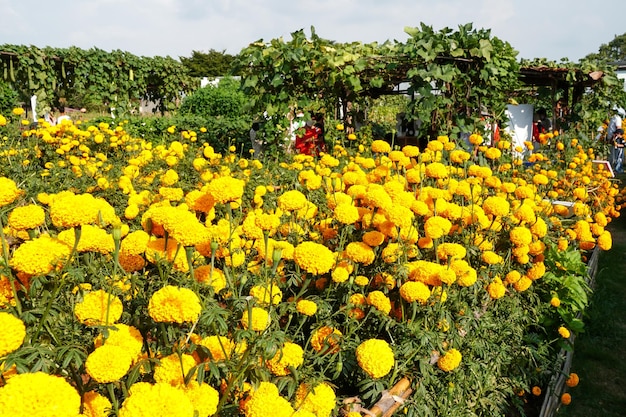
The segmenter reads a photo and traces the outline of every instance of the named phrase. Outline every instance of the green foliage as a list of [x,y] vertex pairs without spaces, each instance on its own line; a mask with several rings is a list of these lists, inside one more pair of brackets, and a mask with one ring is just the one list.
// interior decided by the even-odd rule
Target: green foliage
[[457,31],[446,28],[437,33],[430,27],[422,24],[420,28],[406,28],[405,30],[411,37],[400,51],[412,65],[407,72],[415,96],[411,107],[414,119],[422,121],[422,133],[432,138],[440,133],[456,135],[463,131],[468,132],[474,131],[482,109],[499,118],[503,113],[510,93],[521,86],[518,78],[519,64],[516,59],[517,53],[509,43],[491,36],[490,30],[475,30],[471,24],[461,25]]
[[615,35],[614,39],[607,44],[600,45],[598,52],[589,54],[585,58],[590,60],[601,61],[606,63],[610,63],[618,61],[626,60],[626,33],[619,35]]
[[190,76],[181,63],[169,57],[138,57],[127,52],[117,50],[108,52],[95,48],[84,50],[76,47],[64,48],[42,48],[6,44],[0,46],[0,65],[4,70],[3,77],[18,93],[20,101],[27,102],[33,94],[37,96],[37,111],[40,115],[59,105],[80,108],[85,107],[91,110],[102,110],[110,107],[115,108],[118,114],[129,114],[136,110],[142,98],[158,103],[158,110],[162,112],[174,110],[180,103],[182,94],[192,90],[198,85],[198,80]]
[[212,49],[206,53],[198,51],[192,51],[192,56],[188,58],[186,57],[180,57],[180,60],[184,67],[186,67],[190,75],[196,77],[218,77],[232,74],[232,65],[235,58],[233,55],[228,54],[224,51],[220,52]]
[[181,114],[191,114],[206,117],[214,117],[237,118],[243,117],[246,113],[244,110],[246,99],[244,95],[239,89],[238,83],[231,81],[223,81],[216,87],[210,85],[195,91],[184,99],[179,110]]
[[0,114],[7,115],[13,108],[18,107],[19,100],[18,99],[18,93],[12,88],[10,84],[6,82],[2,79],[0,79]]

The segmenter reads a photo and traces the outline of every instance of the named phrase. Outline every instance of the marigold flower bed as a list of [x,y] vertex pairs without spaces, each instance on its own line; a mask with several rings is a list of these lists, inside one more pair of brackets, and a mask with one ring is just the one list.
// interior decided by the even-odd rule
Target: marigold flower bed
[[[333,151],[318,158],[286,154],[280,163],[248,159],[235,153],[217,154],[209,143],[198,143],[197,133],[175,128],[163,133],[163,143],[154,143],[126,134],[125,123],[41,125],[17,134],[16,124],[1,126],[0,220],[2,224],[2,258],[0,288],[0,326],[14,330],[0,334],[0,415],[61,416],[219,415],[296,416],[366,415],[385,391],[401,380],[410,382],[411,395],[400,406],[405,415],[502,415],[525,411],[536,401],[532,387],[547,389],[555,371],[554,357],[584,325],[577,316],[587,304],[585,257],[595,248],[611,249],[611,235],[604,227],[619,213],[622,195],[602,166],[592,163],[595,154],[573,138],[553,137],[553,145],[522,160],[506,139],[487,147],[477,135],[471,140],[475,149],[465,150],[444,135],[421,151],[414,145],[395,150],[382,140],[343,141],[343,131],[335,131]],[[569,199],[571,208],[555,202]]]

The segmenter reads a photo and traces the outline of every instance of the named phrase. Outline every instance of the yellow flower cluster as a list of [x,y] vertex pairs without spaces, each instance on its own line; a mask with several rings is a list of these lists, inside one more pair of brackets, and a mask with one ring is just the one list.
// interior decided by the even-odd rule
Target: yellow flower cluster
[[96,326],[113,324],[119,320],[123,311],[123,306],[121,300],[116,296],[101,290],[97,290],[86,293],[83,300],[78,302],[75,307],[74,312],[78,320],[82,323],[91,326]]
[[270,323],[270,318],[269,313],[265,310],[259,307],[253,307],[251,314],[246,309],[242,315],[241,322],[242,326],[246,329],[250,329],[256,331],[262,331],[269,327]]
[[43,225],[45,221],[45,212],[42,207],[34,204],[30,204],[28,205],[14,208],[9,215],[8,222],[9,227],[18,230],[22,230],[33,229]]
[[0,387],[0,416],[7,417],[27,416],[32,417],[75,417],[79,415],[81,400],[80,396],[74,387],[61,377],[48,374],[41,372],[25,373],[11,377],[4,386]]
[[16,183],[12,179],[4,177],[0,177],[0,207],[3,207],[14,202],[20,195],[24,192],[18,188]]
[[26,335],[26,331],[24,323],[20,319],[9,313],[5,312],[0,312],[0,326],[3,330],[0,333],[0,357],[3,357],[19,348],[22,344]]
[[98,347],[92,352],[88,356],[85,364],[85,368],[88,374],[96,381],[100,383],[106,383],[118,381],[128,372],[133,360],[131,353],[122,347],[111,344],[107,344]]
[[378,339],[368,339],[360,344],[355,351],[357,360],[360,367],[368,375],[373,378],[380,378],[388,374],[395,364],[395,359],[393,351],[386,341]]
[[462,354],[458,350],[453,348],[447,351],[443,356],[439,357],[437,364],[440,369],[446,372],[449,372],[455,369],[460,365],[462,358]]
[[272,373],[273,374],[279,376],[284,376],[290,374],[289,367],[298,368],[304,361],[304,351],[300,345],[290,342],[285,342],[282,348],[278,350],[274,357],[267,361],[266,362],[267,366]]
[[288,400],[281,396],[277,387],[272,382],[261,382],[257,388],[253,390],[243,404],[242,411],[246,417],[266,417],[269,415],[276,417],[290,417],[294,415],[294,410]]
[[129,396],[125,400],[119,410],[119,417],[139,417],[149,415],[160,415],[174,417],[186,417],[194,415],[194,405],[191,400],[184,391],[166,383],[157,383],[153,385],[146,382],[140,382],[132,385],[129,392]]
[[168,285],[154,292],[149,300],[148,309],[148,313],[155,322],[170,322],[177,323],[192,322],[196,321],[200,314],[202,309],[201,303],[196,293],[187,288]]
[[312,274],[317,275],[321,275],[327,273],[332,268],[335,263],[335,257],[332,251],[325,246],[321,244],[309,241],[302,243],[295,247],[294,254],[294,260],[299,267]]
[[10,266],[23,273],[34,276],[47,274],[55,269],[60,269],[68,259],[72,249],[65,243],[55,238],[45,235],[41,236],[20,245],[14,252],[10,262]]
[[296,392],[294,403],[296,408],[300,411],[308,411],[317,417],[330,417],[336,405],[336,396],[334,391],[327,383],[320,383],[313,387],[306,384],[300,384]]

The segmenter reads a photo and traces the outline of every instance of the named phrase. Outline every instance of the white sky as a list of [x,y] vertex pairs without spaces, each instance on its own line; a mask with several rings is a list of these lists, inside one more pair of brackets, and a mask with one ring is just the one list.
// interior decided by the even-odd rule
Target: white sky
[[312,25],[319,37],[340,42],[368,42],[391,40],[405,42],[408,38],[403,27],[419,27],[422,22],[438,31],[445,26],[457,30],[459,25],[473,23],[475,29],[491,29],[492,35],[510,43],[519,53],[518,58],[543,58],[560,61],[563,57],[575,62],[590,53],[597,52],[601,44],[607,44],[616,36],[626,32],[626,4],[621,0],[588,1],[578,0],[287,0],[44,0],[0,0],[0,44],[32,45],[42,48],[46,46],[61,48],[75,46],[84,49],[95,47],[106,51],[121,50],[140,56],[189,57],[195,51],[207,52],[212,49],[235,55],[247,45],[260,39],[266,42],[281,37],[288,41],[292,32],[303,28],[308,37]]

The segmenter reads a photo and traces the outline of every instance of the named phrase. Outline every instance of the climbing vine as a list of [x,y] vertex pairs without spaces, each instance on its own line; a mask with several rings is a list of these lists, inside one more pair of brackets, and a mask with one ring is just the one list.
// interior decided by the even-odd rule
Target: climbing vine
[[123,51],[117,50],[110,52],[95,48],[84,50],[76,47],[64,48],[39,48],[32,46],[8,45],[0,45],[0,68],[4,80],[18,92],[21,101],[28,103],[34,94],[37,98],[37,113],[41,114],[56,105],[68,105],[91,108],[110,107],[121,113],[130,112],[137,107],[141,99],[147,99],[157,103],[158,109],[162,112],[175,109],[180,103],[182,95],[197,88],[199,83],[196,78],[189,76],[181,63],[169,57],[139,57]]

